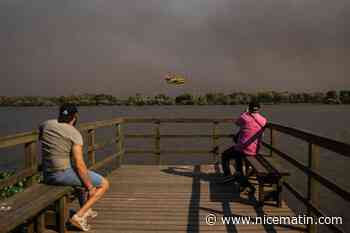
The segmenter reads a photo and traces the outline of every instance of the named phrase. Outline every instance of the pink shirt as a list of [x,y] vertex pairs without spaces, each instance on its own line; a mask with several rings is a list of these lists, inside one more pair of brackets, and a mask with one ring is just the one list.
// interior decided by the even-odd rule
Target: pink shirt
[[235,147],[235,149],[244,153],[248,155],[253,155],[253,156],[257,154],[260,146],[260,140],[262,136],[263,131],[263,127],[266,125],[267,121],[263,116],[258,113],[252,113],[246,112],[241,114],[240,118],[235,122],[240,128],[240,132],[237,144]]

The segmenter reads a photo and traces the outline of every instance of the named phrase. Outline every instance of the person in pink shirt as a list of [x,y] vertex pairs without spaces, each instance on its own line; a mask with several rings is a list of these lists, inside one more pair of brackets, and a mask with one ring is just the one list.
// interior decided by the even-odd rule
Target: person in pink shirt
[[254,156],[258,153],[260,148],[261,140],[265,126],[267,122],[266,118],[262,116],[259,112],[261,107],[259,103],[255,101],[249,103],[248,111],[242,113],[238,120],[234,123],[240,128],[238,135],[235,136],[235,142],[237,143],[222,153],[222,167],[225,178],[231,178],[232,174],[230,168],[230,160],[234,158],[236,167],[235,165],[236,170],[235,177],[239,178],[241,186],[244,188],[250,185],[248,181],[243,175],[243,169],[242,160],[244,156]]

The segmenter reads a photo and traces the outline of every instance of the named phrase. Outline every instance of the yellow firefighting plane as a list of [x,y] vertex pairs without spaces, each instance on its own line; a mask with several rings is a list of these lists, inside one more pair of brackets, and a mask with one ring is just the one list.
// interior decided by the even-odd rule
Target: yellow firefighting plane
[[183,85],[185,83],[185,79],[183,75],[171,73],[170,72],[165,76],[165,80],[168,84],[177,85]]

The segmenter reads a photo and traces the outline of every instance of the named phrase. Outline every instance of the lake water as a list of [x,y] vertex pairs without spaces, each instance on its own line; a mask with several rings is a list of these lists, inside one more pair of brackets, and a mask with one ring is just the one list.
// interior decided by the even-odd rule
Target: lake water
[[[350,144],[350,128],[349,124],[350,114],[350,106],[342,105],[338,106],[320,105],[268,105],[263,108],[262,114],[266,116],[269,121],[302,129]],[[163,118],[235,118],[244,110],[246,106],[120,106],[106,107],[80,107],[80,121],[85,122],[108,119],[118,117]],[[1,119],[0,124],[0,136],[36,129],[38,124],[45,120],[56,117],[58,108],[48,107],[17,107],[15,108],[0,108]],[[350,183],[347,175],[350,168],[350,159],[321,149],[321,174],[326,176],[341,186],[350,190]],[[343,228],[350,232],[350,205],[341,198],[334,195],[322,186],[321,193],[321,207],[331,216],[344,216],[344,223]],[[277,147],[305,163],[307,158],[307,144],[293,137],[278,134]],[[212,133],[211,124],[177,124],[175,125],[161,125],[161,132],[171,134]],[[10,170],[20,167],[23,161],[22,148],[15,148],[11,149],[0,150],[0,170]],[[162,141],[161,146],[167,149],[186,148],[199,149],[209,149],[212,144],[210,140],[181,140],[170,139]],[[274,159],[277,164],[293,173],[289,181],[305,194],[307,181],[306,176],[297,169],[292,167],[282,160]],[[168,155],[163,157],[163,161],[168,164],[189,164],[207,162],[209,155],[188,156]],[[126,133],[144,133],[149,134],[154,132],[152,126],[140,124],[126,126]],[[126,141],[127,148],[140,148],[153,149],[154,144],[152,140],[133,140]],[[129,163],[137,163],[150,164],[154,161],[151,155],[129,155],[125,161]],[[286,195],[287,200],[297,213],[305,210],[290,195]],[[234,130],[234,126],[230,124],[223,124],[220,128],[220,133],[230,133]],[[99,132],[97,136],[98,140],[115,133],[106,129]],[[230,140],[222,140],[223,144],[222,148],[230,145]],[[110,152],[108,148],[100,153],[105,154]],[[328,232],[326,229],[321,232]]]

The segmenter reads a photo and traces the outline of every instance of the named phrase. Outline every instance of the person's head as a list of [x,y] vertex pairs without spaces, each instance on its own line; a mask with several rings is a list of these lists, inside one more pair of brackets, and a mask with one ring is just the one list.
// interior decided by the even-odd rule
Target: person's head
[[78,120],[78,111],[77,107],[73,104],[72,104],[67,103],[60,106],[59,111],[58,122],[61,123],[67,123],[72,125],[76,125]]
[[255,113],[260,111],[261,107],[260,103],[257,101],[254,100],[250,102],[248,107],[248,111],[252,113]]

